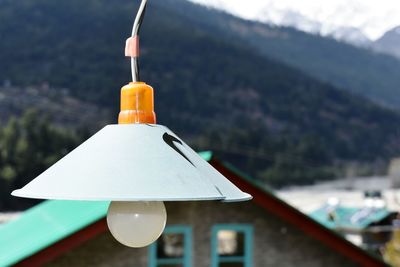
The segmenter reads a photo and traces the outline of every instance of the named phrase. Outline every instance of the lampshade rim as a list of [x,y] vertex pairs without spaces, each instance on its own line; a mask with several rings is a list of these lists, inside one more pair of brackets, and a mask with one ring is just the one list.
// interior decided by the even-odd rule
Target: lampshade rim
[[80,198],[62,196],[40,195],[42,196],[31,194],[27,194],[20,191],[22,190],[15,190],[10,194],[17,197],[36,199],[63,200],[84,201],[131,201],[135,202],[146,201],[148,202],[153,201],[155,202],[160,201],[166,202],[181,201],[212,201],[216,200],[226,202],[237,202],[251,200],[252,196],[244,192],[242,197],[234,198],[226,198],[225,196],[195,197],[163,197],[159,198],[149,197],[148,198],[144,197],[135,197],[129,198],[123,197],[119,198],[113,197],[78,197]]

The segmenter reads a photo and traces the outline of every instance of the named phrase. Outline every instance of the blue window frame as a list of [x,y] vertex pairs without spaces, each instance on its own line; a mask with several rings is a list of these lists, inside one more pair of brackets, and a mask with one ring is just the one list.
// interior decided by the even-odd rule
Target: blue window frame
[[212,230],[211,251],[211,267],[253,267],[253,226],[249,224],[219,224],[213,226]]
[[173,225],[166,227],[161,237],[154,243],[149,247],[149,252],[148,267],[192,267],[192,229],[190,226],[182,225]]

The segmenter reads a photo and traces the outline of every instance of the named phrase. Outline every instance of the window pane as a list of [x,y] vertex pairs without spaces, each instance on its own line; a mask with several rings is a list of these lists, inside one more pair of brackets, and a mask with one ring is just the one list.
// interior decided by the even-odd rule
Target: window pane
[[244,264],[242,263],[220,263],[219,266],[222,267],[244,267]]
[[[222,256],[243,256],[244,254],[244,234],[245,233],[228,230],[220,230],[217,235],[218,241],[218,254]],[[231,265],[227,265],[225,266],[229,266]],[[235,266],[237,265],[233,265],[231,266]],[[239,265],[237,266],[241,266],[243,265]]]
[[[159,240],[158,239],[157,254],[157,258],[182,258],[184,253],[184,234],[172,233],[170,234],[163,234]],[[178,267],[181,265],[173,265],[169,266],[168,264],[168,267]]]

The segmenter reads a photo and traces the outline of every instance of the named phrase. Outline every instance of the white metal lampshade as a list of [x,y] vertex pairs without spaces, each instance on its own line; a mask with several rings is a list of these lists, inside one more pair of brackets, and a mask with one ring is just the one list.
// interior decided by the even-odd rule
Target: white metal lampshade
[[130,247],[143,247],[152,243],[162,234],[167,218],[166,210],[163,201],[221,200],[229,202],[249,200],[253,197],[243,192],[210,165],[166,127],[159,125],[146,123],[155,123],[153,88],[139,79],[139,32],[148,0],[142,0],[133,26],[132,35],[126,42],[125,55],[131,57],[132,82],[121,89],[121,111],[118,118],[119,125],[108,125],[44,172],[21,189],[13,191],[12,195],[21,197],[45,199],[74,200],[111,201],[107,214],[107,224],[111,233],[120,243]]
[[23,197],[47,199],[82,200],[141,201],[180,201],[203,200],[242,201],[251,199],[250,195],[243,192],[216,170],[166,127],[154,124],[121,124],[119,125],[108,125],[44,172],[21,189],[13,191],[12,195]]

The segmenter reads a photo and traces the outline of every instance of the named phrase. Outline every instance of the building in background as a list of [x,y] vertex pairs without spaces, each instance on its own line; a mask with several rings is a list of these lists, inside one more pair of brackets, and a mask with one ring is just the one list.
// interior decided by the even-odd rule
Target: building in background
[[347,239],[357,245],[369,251],[378,255],[383,251],[386,245],[391,238],[394,227],[393,222],[397,216],[397,212],[392,212],[388,210],[382,197],[379,191],[365,192],[365,201],[364,206],[360,207],[348,206],[343,205],[335,198],[330,199],[326,204],[310,213],[311,217],[326,227],[331,229],[341,234]]
[[165,232],[156,243],[147,248],[135,249],[124,247],[112,238],[107,229],[105,218],[107,210],[108,202],[55,201],[46,201],[27,211],[19,218],[0,227],[0,266],[54,266],[98,266],[173,267],[221,267],[308,266],[385,266],[381,260],[349,242],[344,238],[309,217],[280,199],[250,178],[236,170],[233,166],[213,158],[211,153],[202,153],[203,157],[240,188],[254,195],[253,201],[229,204],[214,201],[196,202],[167,202],[168,222]]

